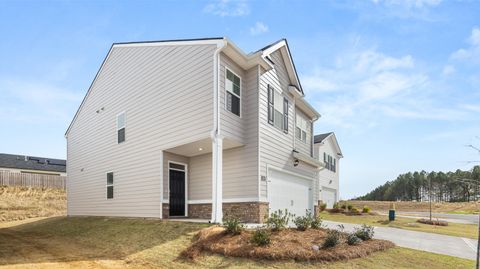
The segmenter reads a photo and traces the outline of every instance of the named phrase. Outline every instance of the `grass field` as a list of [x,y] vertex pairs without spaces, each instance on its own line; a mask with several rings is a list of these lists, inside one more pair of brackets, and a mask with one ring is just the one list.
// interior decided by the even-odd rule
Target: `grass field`
[[[479,210],[478,203],[474,202],[459,202],[449,203],[447,202],[437,203],[433,202],[432,205],[432,211],[439,213],[466,214],[478,214]],[[388,211],[392,202],[386,201],[360,201],[353,200],[349,201],[341,201],[340,204],[345,203],[351,204],[357,208],[361,209],[365,206],[369,207],[374,211]],[[425,212],[429,211],[430,206],[428,202],[409,202],[401,201],[399,202],[394,202],[397,211],[410,212]]]
[[43,189],[23,187],[0,186],[0,222],[5,221],[19,220],[36,217],[60,216],[66,214],[66,196],[65,191],[57,189]]
[[438,269],[455,268],[473,268],[474,262],[472,261],[419,251],[396,247],[381,253],[376,253],[365,258],[333,263],[299,263],[292,261],[259,261],[235,258],[227,258],[216,255],[207,255],[203,256],[195,262],[187,261],[178,258],[180,252],[189,245],[196,231],[207,226],[206,224],[199,224],[153,220],[117,218],[85,217],[56,217],[52,218],[39,219],[0,223],[0,266],[7,268],[69,268],[73,267],[82,268],[122,268],[126,267],[163,268],[321,268],[339,269],[343,268],[368,269],[391,268],[434,268]]
[[372,215],[350,216],[342,214],[333,214],[326,212],[322,212],[321,217],[326,220],[359,224],[366,224],[374,226],[389,227],[411,230],[415,231],[442,234],[476,239],[478,234],[478,226],[469,224],[450,223],[446,226],[436,226],[418,223],[415,219],[407,218],[401,218],[397,217],[393,222],[388,222],[388,216],[380,215]]

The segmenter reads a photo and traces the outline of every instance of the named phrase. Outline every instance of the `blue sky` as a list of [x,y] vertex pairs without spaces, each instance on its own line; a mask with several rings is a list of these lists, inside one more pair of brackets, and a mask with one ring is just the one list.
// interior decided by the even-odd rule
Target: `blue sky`
[[470,169],[473,164],[465,161],[480,160],[480,156],[463,145],[480,143],[480,10],[480,1],[402,0],[326,1],[76,1],[0,1],[0,152],[66,158],[64,133],[112,42],[227,36],[247,53],[284,37],[288,39],[307,98],[322,115],[315,128],[316,133],[335,131],[345,156],[341,163],[341,198],[347,198],[362,194],[404,172],[415,170],[439,170]]

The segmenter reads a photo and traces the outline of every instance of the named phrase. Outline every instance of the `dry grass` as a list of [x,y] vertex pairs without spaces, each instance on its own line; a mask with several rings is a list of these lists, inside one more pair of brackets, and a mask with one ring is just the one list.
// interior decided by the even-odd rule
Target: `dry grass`
[[425,268],[446,269],[456,268],[461,269],[473,268],[474,261],[397,247],[374,253],[366,257],[346,261],[326,263],[312,262],[299,262],[292,260],[270,261],[231,257],[216,254],[212,255],[203,255],[193,262],[178,258],[181,252],[190,245],[195,234],[207,226],[203,224],[171,222],[154,220],[119,218],[85,217],[56,217],[39,220],[35,219],[0,223],[0,268],[43,268],[47,269],[70,268],[173,268],[177,269],[204,268],[247,268],[256,269],[265,268],[288,269],[292,268],[311,269],[382,269],[386,268],[405,269],[421,269]]
[[476,239],[478,234],[478,229],[477,225],[456,223],[449,223],[448,226],[437,226],[419,223],[414,219],[397,217],[392,222],[388,221],[388,216],[376,215],[370,215],[372,214],[357,216],[348,216],[344,214],[334,214],[323,212],[320,215],[323,219],[340,222],[359,224],[367,224],[372,226],[376,226],[396,228],[411,230],[415,231],[442,234]]
[[[456,202],[452,203],[444,202],[439,203],[432,203],[432,211],[439,213],[450,213],[469,214],[473,214],[478,213],[478,208],[476,202]],[[409,202],[401,201],[399,202],[394,202],[397,211],[412,212],[425,212],[429,211],[430,206],[428,202]],[[371,208],[371,210],[378,211],[388,211],[392,202],[386,201],[347,201],[348,204],[352,204],[354,207],[361,208],[367,206]],[[343,201],[339,203],[344,203]]]
[[4,186],[0,186],[0,222],[27,219],[27,218],[42,217],[66,215],[66,195],[65,191],[57,189],[45,189],[24,187]]
[[309,229],[305,231],[299,231],[295,229],[287,229],[277,232],[272,232],[270,239],[271,243],[267,246],[262,247],[254,245],[250,242],[253,231],[244,231],[239,235],[235,236],[227,234],[223,228],[217,227],[212,227],[207,229],[200,231],[198,235],[198,240],[183,252],[183,256],[193,259],[198,258],[202,252],[206,252],[228,256],[235,257],[271,260],[319,261],[327,262],[347,260],[357,258],[365,257],[375,252],[385,250],[394,247],[393,243],[383,240],[368,240],[354,246],[350,246],[346,243],[342,243],[333,248],[316,250],[311,249],[313,245],[322,246],[328,230],[321,229],[317,230],[313,229]]

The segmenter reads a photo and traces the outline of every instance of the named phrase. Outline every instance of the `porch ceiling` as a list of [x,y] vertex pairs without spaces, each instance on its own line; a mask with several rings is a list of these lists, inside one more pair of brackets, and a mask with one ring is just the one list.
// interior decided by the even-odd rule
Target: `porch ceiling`
[[[165,150],[165,151],[179,155],[190,157],[211,153],[212,151],[212,142],[211,138],[206,138],[201,140],[181,145]],[[223,141],[223,150],[239,147],[244,145],[236,140],[226,138]]]

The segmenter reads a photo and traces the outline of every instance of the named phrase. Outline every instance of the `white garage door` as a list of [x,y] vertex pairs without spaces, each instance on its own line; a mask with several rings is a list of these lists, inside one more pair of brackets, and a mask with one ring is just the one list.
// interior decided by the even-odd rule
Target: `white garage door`
[[301,216],[305,215],[307,209],[312,210],[312,181],[301,177],[271,169],[269,173],[268,191],[269,208],[271,212],[281,209],[286,209],[297,216]]
[[322,188],[322,201],[327,204],[327,208],[333,208],[333,206],[336,201],[336,192],[334,189],[326,188]]

